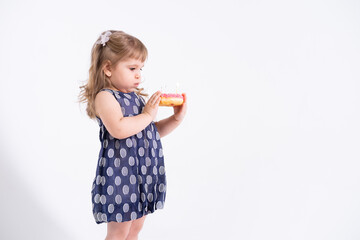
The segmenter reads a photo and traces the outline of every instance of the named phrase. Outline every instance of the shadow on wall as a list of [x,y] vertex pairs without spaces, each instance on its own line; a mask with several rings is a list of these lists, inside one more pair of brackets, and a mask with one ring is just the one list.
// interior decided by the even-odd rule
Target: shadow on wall
[[72,239],[64,229],[61,229],[51,216],[44,211],[39,203],[35,200],[30,192],[23,183],[24,180],[19,177],[16,171],[5,162],[7,162],[14,160],[2,151],[0,158],[0,186],[1,196],[0,207],[1,211],[0,230],[0,239],[15,240],[21,239],[36,240],[41,240],[46,239],[57,240]]

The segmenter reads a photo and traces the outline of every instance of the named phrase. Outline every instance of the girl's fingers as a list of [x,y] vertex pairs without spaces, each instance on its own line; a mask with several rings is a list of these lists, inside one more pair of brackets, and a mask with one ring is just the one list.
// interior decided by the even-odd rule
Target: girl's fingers
[[182,93],[182,95],[184,99],[183,103],[186,103],[187,99],[186,93]]
[[160,97],[161,93],[162,92],[158,91],[157,92],[153,94],[149,100],[149,102],[153,105],[154,105],[158,102],[160,101]]
[[159,91],[154,94],[153,104],[157,104],[155,103],[160,99],[161,91],[160,93]]

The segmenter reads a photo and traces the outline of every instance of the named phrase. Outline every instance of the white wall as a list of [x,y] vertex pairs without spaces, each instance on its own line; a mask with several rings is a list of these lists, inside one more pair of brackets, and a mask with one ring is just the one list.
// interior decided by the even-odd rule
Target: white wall
[[[108,29],[120,29],[138,37],[148,48],[150,55],[145,67],[146,79],[145,86],[150,94],[165,85],[172,89],[179,82],[181,89],[189,96],[189,109],[185,122],[171,135],[163,139],[168,181],[168,190],[165,208],[147,217],[140,239],[176,239],[316,240],[359,239],[360,209],[359,95],[360,61],[360,4],[357,0],[255,1],[106,1],[4,1],[0,3],[0,64],[1,156],[0,160],[1,222],[0,239],[105,239],[106,225],[96,225],[92,216],[90,193],[99,148],[97,124],[87,118],[83,107],[77,104],[78,86],[87,78],[91,47],[100,33]],[[168,109],[160,108],[159,119],[170,114]]]

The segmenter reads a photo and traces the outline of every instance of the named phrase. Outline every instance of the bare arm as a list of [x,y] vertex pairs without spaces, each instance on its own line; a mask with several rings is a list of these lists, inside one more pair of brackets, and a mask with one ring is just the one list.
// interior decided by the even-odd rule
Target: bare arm
[[155,117],[157,113],[158,107],[160,100],[160,92],[157,92],[151,96],[142,113],[132,117],[124,117],[122,113],[121,108],[119,104],[111,93],[104,91],[98,93],[95,99],[95,107],[97,116],[100,117],[106,128],[112,136],[119,139],[123,139],[133,135],[139,132],[152,122]]
[[186,94],[183,94],[184,98],[184,102],[181,106],[177,106],[173,107],[174,109],[174,115],[155,123],[156,126],[160,135],[160,137],[163,137],[167,135],[173,131],[176,127],[178,127],[184,118],[186,113],[187,107],[187,101]]

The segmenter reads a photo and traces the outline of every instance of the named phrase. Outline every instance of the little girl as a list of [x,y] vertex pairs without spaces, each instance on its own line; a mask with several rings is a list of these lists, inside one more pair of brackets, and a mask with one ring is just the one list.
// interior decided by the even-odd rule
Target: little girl
[[167,186],[165,172],[163,151],[160,139],[175,129],[182,121],[186,112],[186,97],[184,93],[184,105],[174,107],[174,114],[168,118],[154,122],[158,109],[161,94],[159,91],[153,94],[146,103],[142,96],[146,96],[139,87],[141,80],[141,71],[147,56],[147,49],[140,40],[121,31],[106,31],[98,39],[92,48],[91,59],[91,66],[89,70],[89,81],[81,88],[80,101],[87,103],[87,113],[91,119],[96,118],[100,127],[100,135],[101,147],[98,159],[96,173],[92,188],[93,213],[96,223],[107,223],[107,240],[114,239],[138,239],[138,235],[143,225],[146,215],[164,207]]

